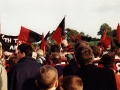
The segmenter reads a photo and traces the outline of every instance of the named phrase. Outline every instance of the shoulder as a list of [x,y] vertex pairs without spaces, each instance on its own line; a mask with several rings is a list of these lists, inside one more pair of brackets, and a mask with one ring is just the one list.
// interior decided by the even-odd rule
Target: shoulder
[[5,72],[6,72],[5,68],[0,64],[0,73]]

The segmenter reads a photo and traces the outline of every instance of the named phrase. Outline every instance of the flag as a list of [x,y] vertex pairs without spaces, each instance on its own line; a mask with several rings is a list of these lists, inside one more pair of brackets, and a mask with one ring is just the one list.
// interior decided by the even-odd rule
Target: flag
[[33,31],[22,26],[21,27],[20,34],[18,36],[18,40],[29,42],[37,42],[41,40],[42,39],[42,35],[39,34]]
[[107,26],[104,32],[100,41],[105,40],[108,30]]
[[118,42],[120,45],[120,25],[118,23],[117,30],[117,36]]
[[50,35],[50,30],[46,35],[44,39],[46,42],[47,39]]
[[74,35],[73,37],[70,33],[70,37],[73,43],[74,41],[75,43],[75,40]]
[[46,48],[46,43],[44,39],[44,34],[42,34],[42,40],[40,46],[40,47],[43,51],[45,54]]
[[63,19],[53,34],[51,38],[53,38],[58,44],[59,45],[60,45],[62,41],[62,37],[64,33],[65,23],[65,16]]
[[1,33],[0,37],[0,41],[2,45],[2,47],[4,51],[10,51],[10,44],[4,41],[6,40],[3,40],[2,35]]
[[77,40],[81,40],[81,35],[77,35],[76,38]]
[[103,40],[101,42],[105,48],[108,48],[109,45],[112,45],[112,38],[109,36],[105,36],[107,37]]
[[89,42],[91,42],[89,41],[93,38],[86,36],[81,36],[81,40],[83,40]]
[[91,37],[78,35],[76,37],[76,42],[80,40],[87,41],[88,43],[91,39]]

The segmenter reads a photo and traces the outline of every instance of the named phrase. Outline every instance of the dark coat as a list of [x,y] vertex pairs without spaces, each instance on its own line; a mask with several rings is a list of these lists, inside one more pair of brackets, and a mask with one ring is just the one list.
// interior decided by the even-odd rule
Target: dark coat
[[55,65],[57,66],[53,66],[57,69],[58,75],[58,79],[62,74],[63,76],[63,70],[64,66],[60,65]]
[[82,79],[83,83],[83,90],[117,90],[115,76],[113,71],[109,69],[105,68],[99,68],[96,66],[92,64],[88,64],[90,65],[85,65],[80,67],[76,75],[80,77]]
[[21,59],[20,59],[17,64],[16,64],[12,67],[8,73],[8,90],[38,90],[38,88],[35,84],[35,77],[38,70],[41,66],[41,65],[36,62],[33,58],[29,57],[25,57]]
[[63,72],[63,77],[70,75],[74,75],[79,69],[78,65],[77,65],[75,60],[71,60],[69,64],[64,67]]

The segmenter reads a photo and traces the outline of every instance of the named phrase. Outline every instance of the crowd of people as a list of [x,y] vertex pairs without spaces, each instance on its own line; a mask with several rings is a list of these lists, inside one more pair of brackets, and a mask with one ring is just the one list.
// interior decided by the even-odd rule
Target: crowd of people
[[0,44],[0,90],[120,90],[120,48],[116,46],[112,46],[110,41],[106,42],[106,41],[101,42],[97,45],[90,46],[88,42],[80,40],[76,42],[74,46],[70,45],[67,41],[68,40],[63,40],[60,46],[56,44],[52,45],[49,52],[46,54],[40,49],[35,50],[37,51],[33,51],[33,49],[30,45],[26,44],[22,44],[17,47],[17,52],[11,55],[6,55],[3,50],[2,48],[2,44]]

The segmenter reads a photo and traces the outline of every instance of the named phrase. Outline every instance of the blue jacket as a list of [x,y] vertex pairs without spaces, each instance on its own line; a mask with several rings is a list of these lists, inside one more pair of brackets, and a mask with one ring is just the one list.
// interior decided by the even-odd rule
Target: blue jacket
[[33,58],[29,57],[25,57],[21,59],[20,59],[17,64],[16,64],[12,67],[8,73],[8,90],[39,90],[37,86],[35,84],[35,77],[38,70],[41,66],[41,65],[36,62]]

